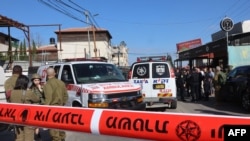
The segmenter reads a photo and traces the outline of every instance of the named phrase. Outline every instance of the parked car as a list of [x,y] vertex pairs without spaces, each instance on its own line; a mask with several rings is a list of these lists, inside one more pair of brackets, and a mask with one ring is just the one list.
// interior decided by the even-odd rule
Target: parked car
[[250,65],[243,65],[245,66],[240,66],[236,67],[231,71],[228,73],[226,82],[224,86],[222,87],[221,91],[221,95],[224,100],[229,101],[235,101],[240,102],[241,105],[244,109],[245,110],[250,112]]

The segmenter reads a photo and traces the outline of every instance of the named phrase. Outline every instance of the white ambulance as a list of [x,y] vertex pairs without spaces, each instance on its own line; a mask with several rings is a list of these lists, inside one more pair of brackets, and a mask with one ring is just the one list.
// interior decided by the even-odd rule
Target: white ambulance
[[174,69],[172,65],[168,60],[168,56],[151,56],[147,57],[138,57],[136,62],[132,64],[130,69],[128,78],[130,82],[141,85],[142,89],[142,95],[144,96],[144,100],[147,104],[147,108],[156,107],[166,107],[174,109],[177,108],[177,92],[175,76]]
[[75,107],[98,108],[118,109],[135,110],[145,110],[146,106],[147,105],[143,102],[143,98],[141,93],[141,89],[140,85],[133,84],[127,81],[117,67],[113,64],[102,61],[95,59],[77,59],[80,61],[73,61],[68,59],[64,62],[44,65],[39,67],[37,73],[41,75],[43,83],[46,83],[46,69],[49,67],[53,67],[57,74],[57,78],[65,82],[68,91],[69,97],[68,103],[65,105]]

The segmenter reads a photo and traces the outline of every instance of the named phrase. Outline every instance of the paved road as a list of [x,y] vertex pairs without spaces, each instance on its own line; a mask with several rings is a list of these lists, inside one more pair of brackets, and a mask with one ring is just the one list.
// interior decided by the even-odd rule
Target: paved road
[[83,133],[71,132],[67,132],[67,134],[66,141],[145,141],[147,140],[137,139],[130,138],[120,137],[109,136],[103,135],[95,135]]
[[231,102],[222,102],[218,104],[216,104],[215,97],[213,96],[211,96],[209,101],[199,101],[195,103],[193,102],[189,102],[192,100],[189,98],[188,97],[186,102],[179,101],[177,109],[167,109],[166,112],[170,112],[187,113],[206,114],[217,115],[225,115],[244,116],[249,116],[249,113],[248,113],[242,109],[239,103]]

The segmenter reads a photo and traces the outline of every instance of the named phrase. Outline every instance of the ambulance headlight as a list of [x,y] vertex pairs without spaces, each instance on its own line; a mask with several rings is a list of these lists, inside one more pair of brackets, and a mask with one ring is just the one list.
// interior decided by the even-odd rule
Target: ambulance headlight
[[90,97],[90,99],[107,99],[107,95],[103,94],[91,94]]

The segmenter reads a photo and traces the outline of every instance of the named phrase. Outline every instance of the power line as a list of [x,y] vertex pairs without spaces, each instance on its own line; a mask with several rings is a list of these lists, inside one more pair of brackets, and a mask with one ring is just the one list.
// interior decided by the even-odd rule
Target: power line
[[[97,24],[97,27],[99,26],[95,20],[93,15],[92,15],[90,11],[82,7],[76,3],[70,0],[67,1],[70,3],[67,3],[62,0],[47,0],[47,2],[44,0],[38,0],[38,1],[52,9],[57,11],[61,13],[70,17],[71,18],[84,23],[86,24],[94,27],[94,29],[97,29],[96,26]],[[79,16],[75,16],[77,12],[79,14],[87,16],[86,15],[86,11],[88,14],[88,21],[84,21],[79,18]],[[102,42],[108,46],[111,46],[104,41]],[[105,36],[101,34],[101,36],[102,36],[104,37]],[[72,13],[73,12],[75,13]]]
[[43,0],[38,0],[38,1],[54,10],[55,10],[65,15],[69,16],[69,17],[79,21],[88,24],[86,22],[73,15],[74,14],[70,13],[58,5],[54,3],[50,0],[48,1],[51,3],[46,2]]
[[[240,0],[239,0],[235,2],[230,6],[226,9],[224,13],[216,18],[212,21],[211,22],[211,23],[202,30],[201,31],[201,32],[197,34],[198,38],[199,36],[201,37],[203,36],[204,37],[209,35],[209,37],[211,33],[221,30],[219,28],[219,22],[224,16],[225,18],[226,13],[228,13],[228,11],[233,9],[238,4]],[[216,23],[216,27],[214,26]]]
[[89,11],[88,10],[82,7],[71,0],[68,0],[69,2],[73,4],[79,8],[80,8],[85,11]]
[[70,6],[70,5],[66,3],[61,0],[55,0],[58,2],[62,4],[62,5],[66,5],[65,6],[70,8],[82,14],[84,12],[81,10],[77,10],[79,9],[72,7],[74,6]]
[[[232,14],[232,18],[235,19],[240,19],[240,16],[244,14],[245,13],[247,13],[247,10],[249,10],[249,4],[248,6],[249,0],[247,0],[239,6],[240,7],[236,9],[237,11],[238,12],[233,12]],[[249,14],[245,14],[248,15],[249,15]]]
[[87,11],[89,13],[90,19],[89,19],[91,24],[93,25],[97,25],[95,26],[99,27],[97,23],[94,18],[94,17],[90,11],[82,7],[78,4],[72,1],[73,0],[68,0],[68,1],[77,7],[84,11]]

